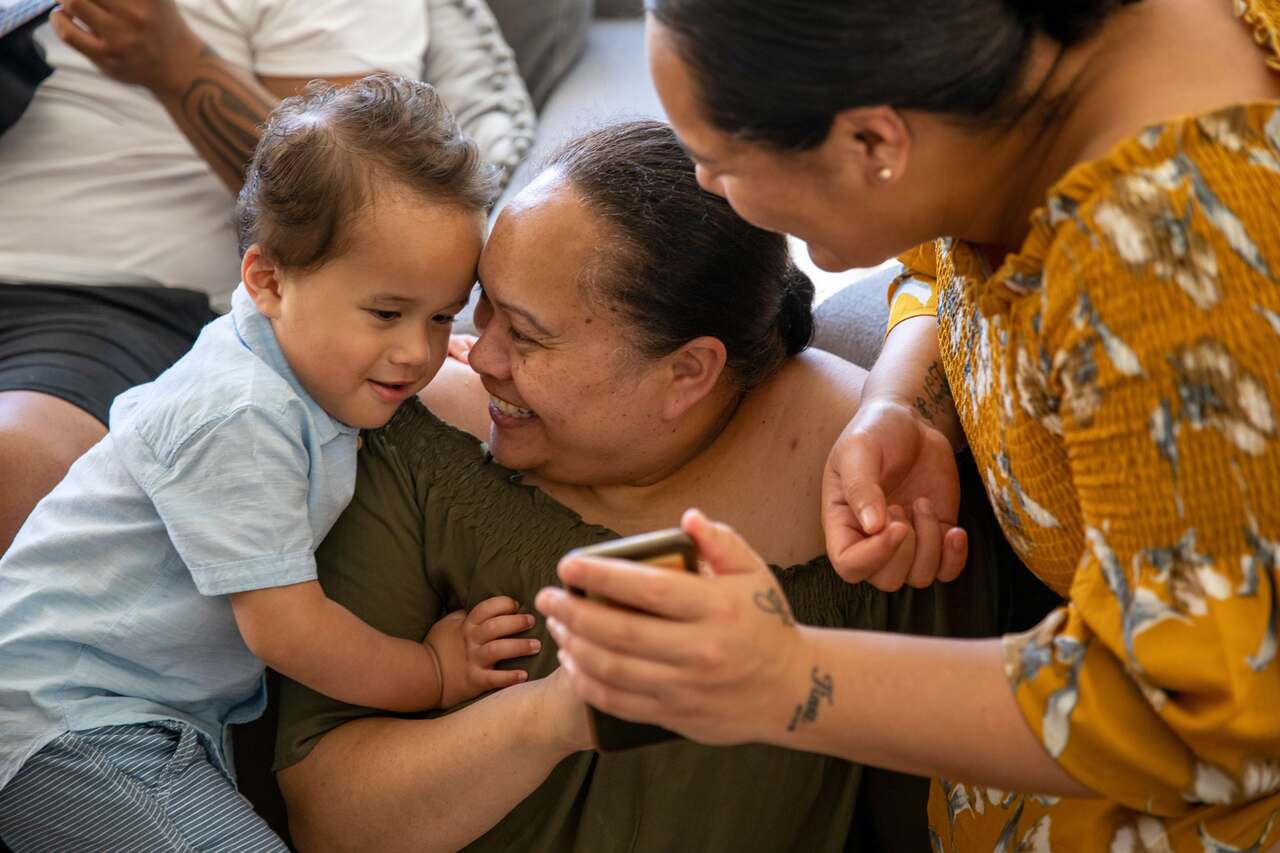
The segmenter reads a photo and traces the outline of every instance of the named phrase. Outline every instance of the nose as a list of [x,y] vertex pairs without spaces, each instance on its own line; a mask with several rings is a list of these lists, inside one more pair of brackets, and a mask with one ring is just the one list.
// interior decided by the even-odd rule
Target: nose
[[482,324],[477,310],[477,326],[480,333],[468,356],[469,365],[478,374],[502,381],[510,377],[510,364],[508,355],[504,351],[494,324],[489,323],[488,319]]
[[393,364],[412,366],[416,367],[425,364],[430,360],[432,351],[431,342],[431,336],[427,328],[409,328],[407,323],[403,334],[389,353],[389,359]]
[[700,164],[695,166],[695,173],[698,184],[706,191],[721,197],[725,197],[722,180],[710,169]]

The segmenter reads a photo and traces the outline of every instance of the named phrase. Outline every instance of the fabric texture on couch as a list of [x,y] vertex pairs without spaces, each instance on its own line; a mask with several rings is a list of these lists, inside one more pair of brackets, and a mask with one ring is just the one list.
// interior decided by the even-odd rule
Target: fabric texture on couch
[[596,5],[595,0],[489,0],[489,5],[500,26],[505,39],[514,52],[517,63],[537,110],[541,111],[556,85],[572,67],[582,52]]
[[423,78],[433,84],[462,127],[475,138],[486,161],[500,168],[505,185],[533,145],[536,132],[536,117],[531,98],[518,69],[513,51],[506,42],[495,18],[483,0],[427,0],[428,45],[423,64]]

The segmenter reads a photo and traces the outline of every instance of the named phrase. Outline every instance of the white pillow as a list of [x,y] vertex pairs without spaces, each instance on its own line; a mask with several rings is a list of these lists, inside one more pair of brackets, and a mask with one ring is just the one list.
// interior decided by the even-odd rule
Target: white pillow
[[433,84],[460,124],[476,141],[487,162],[501,168],[503,186],[533,145],[536,132],[536,118],[531,99],[517,68],[513,52],[504,39],[495,19],[483,0],[427,0],[428,45],[424,58],[423,79]]

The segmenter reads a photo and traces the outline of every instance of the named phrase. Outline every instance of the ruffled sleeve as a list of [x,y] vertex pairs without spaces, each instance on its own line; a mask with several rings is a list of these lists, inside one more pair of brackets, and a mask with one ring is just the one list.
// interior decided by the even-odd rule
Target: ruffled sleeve
[[1104,193],[1071,211],[1046,259],[1041,344],[1052,360],[1049,382],[1060,403],[1062,434],[1086,535],[1067,605],[1029,633],[1006,638],[1006,666],[1020,709],[1048,752],[1072,775],[1100,795],[1145,813],[1173,817],[1201,804],[1242,804],[1280,791],[1280,666],[1276,661],[1277,569],[1280,564],[1280,371],[1280,289],[1276,277],[1280,228],[1275,206],[1276,180],[1218,181],[1201,173],[1192,159],[1176,157],[1158,168],[1117,179]]
[[890,285],[887,296],[890,309],[886,335],[901,321],[918,316],[937,316],[937,278],[935,249],[931,242],[918,247],[899,257],[904,270]]

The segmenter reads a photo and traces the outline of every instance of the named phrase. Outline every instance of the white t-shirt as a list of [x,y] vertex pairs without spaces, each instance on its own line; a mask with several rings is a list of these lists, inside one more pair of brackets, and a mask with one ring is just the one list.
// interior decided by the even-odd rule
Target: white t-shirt
[[[107,79],[87,58],[62,43],[45,23],[36,33],[55,72],[41,85],[23,118],[0,138],[0,281],[16,283],[170,286],[208,292],[215,306],[225,308],[240,275],[233,216],[234,197],[147,89]],[[227,61],[263,77],[355,76],[379,69],[418,78],[426,42],[425,3],[416,0],[176,0],[192,30]]]

